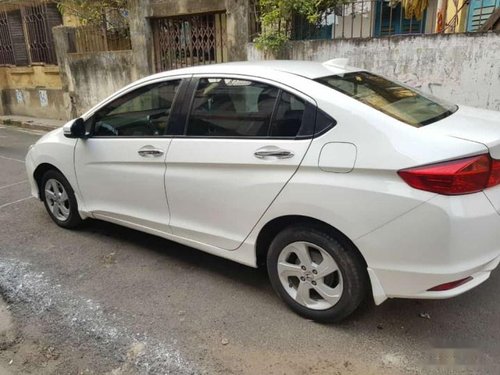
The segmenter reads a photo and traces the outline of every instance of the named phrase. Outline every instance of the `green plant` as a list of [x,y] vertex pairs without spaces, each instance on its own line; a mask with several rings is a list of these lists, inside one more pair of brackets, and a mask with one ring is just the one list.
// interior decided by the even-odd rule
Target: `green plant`
[[112,17],[106,17],[106,14],[113,12],[118,13],[127,8],[128,0],[56,0],[58,8],[61,13],[73,16],[79,19],[82,24],[97,25],[102,25],[105,20],[108,24],[113,22]]
[[346,0],[260,0],[259,5],[260,14],[261,32],[254,41],[259,49],[275,53],[279,53],[290,38],[293,25],[293,16],[298,15],[304,17],[310,24],[318,24],[325,14],[332,11],[335,7],[348,1]]

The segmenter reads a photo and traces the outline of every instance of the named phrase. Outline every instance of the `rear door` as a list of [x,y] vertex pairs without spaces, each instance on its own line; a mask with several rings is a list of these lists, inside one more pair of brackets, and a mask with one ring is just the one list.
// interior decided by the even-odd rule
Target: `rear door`
[[296,91],[283,89],[265,81],[232,76],[201,76],[192,80],[192,94],[187,103],[189,110],[185,128],[179,129],[169,148],[165,181],[171,215],[171,228],[174,235],[226,249],[235,249],[242,243],[253,227],[298,168],[311,142],[316,110],[314,102],[306,96]]

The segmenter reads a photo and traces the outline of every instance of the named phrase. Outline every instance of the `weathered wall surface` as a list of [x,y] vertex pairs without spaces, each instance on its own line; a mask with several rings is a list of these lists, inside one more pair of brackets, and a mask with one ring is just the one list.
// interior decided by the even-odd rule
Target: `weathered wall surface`
[[46,65],[36,65],[25,67],[0,67],[0,114],[7,115],[21,115],[33,117],[61,119],[66,119],[67,110],[67,106],[62,89],[62,84],[59,75],[59,68],[56,66]]
[[[290,43],[289,47],[284,52],[282,58],[324,61],[334,58],[349,57],[349,65],[360,67],[398,80],[453,102],[489,109],[500,110],[500,32],[488,33],[430,35],[367,39],[303,41]],[[255,48],[254,44],[247,44],[248,60],[256,60],[271,58]]]
[[139,78],[152,74],[154,70],[154,58],[153,35],[150,21],[149,19],[152,15],[152,10],[150,4],[150,0],[129,0],[129,19],[131,43],[133,54],[133,61],[135,72]]
[[54,40],[64,94],[70,103],[67,113],[67,118],[73,118],[82,114],[99,102],[123,87],[137,79],[139,75],[135,63],[134,55],[131,50],[106,52],[78,53],[69,53],[69,40],[68,35],[75,30],[70,27],[61,26],[53,29]]
[[69,102],[67,118],[78,116],[117,90],[141,77],[154,73],[154,54],[153,37],[150,18],[223,11],[227,12],[227,46],[229,60],[239,60],[246,59],[247,52],[245,43],[248,39],[248,1],[220,0],[193,0],[189,1],[159,0],[129,0],[129,16],[132,50],[128,51],[99,52],[82,54],[70,53],[69,36],[75,30],[71,27],[61,26],[53,29],[53,33],[61,80],[66,102]]
[[3,115],[14,115],[63,120],[67,119],[67,109],[65,101],[64,94],[61,89],[48,89],[25,88],[21,89],[2,89]]
[[73,105],[73,109],[75,116],[79,116],[99,102],[134,80],[133,65],[133,57],[131,51],[115,51],[113,52],[98,52],[82,54],[68,54],[66,60],[66,70],[69,74],[68,91]]

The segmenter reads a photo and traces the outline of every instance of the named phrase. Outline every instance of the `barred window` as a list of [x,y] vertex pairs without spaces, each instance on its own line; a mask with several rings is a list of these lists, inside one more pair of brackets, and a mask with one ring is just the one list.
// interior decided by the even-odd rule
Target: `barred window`
[[56,64],[57,62],[54,47],[52,32],[53,27],[62,24],[62,19],[55,3],[44,3],[35,5],[22,7],[23,21],[26,26],[27,34],[27,40],[32,63],[43,63]]
[[11,65],[24,66],[36,63],[57,64],[52,33],[52,28],[62,24],[62,18],[55,3],[41,3],[34,5],[23,5],[16,7],[11,5],[0,10],[0,65]]

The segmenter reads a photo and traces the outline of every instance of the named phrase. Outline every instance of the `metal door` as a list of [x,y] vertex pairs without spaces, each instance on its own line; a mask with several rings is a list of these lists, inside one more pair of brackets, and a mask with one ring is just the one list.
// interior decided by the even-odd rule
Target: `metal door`
[[226,32],[226,13],[208,13],[204,14],[174,17],[158,18],[152,19],[153,34],[154,38],[155,66],[157,72],[189,66],[218,63],[227,61]]

